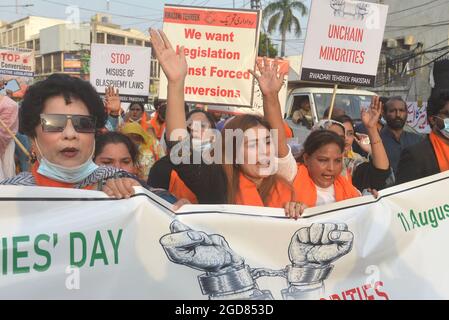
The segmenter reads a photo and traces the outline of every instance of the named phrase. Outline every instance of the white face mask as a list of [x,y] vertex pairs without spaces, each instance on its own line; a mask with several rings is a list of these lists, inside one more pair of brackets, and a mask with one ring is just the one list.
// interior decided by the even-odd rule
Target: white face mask
[[92,160],[95,149],[95,143],[90,156],[87,161],[80,165],[75,167],[70,167],[70,168],[55,164],[46,159],[43,154],[40,148],[36,138],[35,139],[36,146],[40,154],[39,161],[39,167],[37,172],[42,175],[57,181],[69,183],[75,183],[80,182],[86,178],[95,171],[98,167]]
[[440,129],[439,130],[442,135],[446,138],[449,139],[449,118],[446,118],[444,119],[440,117],[436,116],[434,117],[441,119],[444,123],[444,128]]
[[191,140],[192,142],[192,146],[193,150],[202,152],[211,148],[212,148],[212,144],[209,140],[205,141],[203,141],[200,139],[196,138],[192,138]]

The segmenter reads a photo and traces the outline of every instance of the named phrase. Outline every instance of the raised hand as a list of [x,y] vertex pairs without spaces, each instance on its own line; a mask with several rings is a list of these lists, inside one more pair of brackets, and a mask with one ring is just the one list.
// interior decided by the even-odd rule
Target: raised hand
[[121,104],[119,94],[119,90],[111,86],[110,86],[106,88],[105,93],[105,106],[109,113],[113,115],[120,115],[121,109]]
[[187,62],[184,53],[184,46],[180,47],[179,52],[175,52],[170,42],[162,30],[157,31],[151,28],[149,31],[151,37],[151,41],[154,52],[162,68],[162,69],[168,80],[170,82],[184,81],[187,74]]
[[261,74],[259,75],[252,70],[248,71],[257,79],[261,91],[264,96],[267,96],[271,94],[278,94],[283,84],[285,72],[279,72],[279,66],[277,58],[272,64],[269,63],[267,58],[265,56],[263,59],[263,63],[256,61],[257,68]]
[[367,129],[372,129],[377,128],[377,124],[379,120],[381,113],[382,108],[382,104],[379,96],[373,96],[372,99],[371,104],[368,110],[362,109],[361,112],[361,119],[363,123]]

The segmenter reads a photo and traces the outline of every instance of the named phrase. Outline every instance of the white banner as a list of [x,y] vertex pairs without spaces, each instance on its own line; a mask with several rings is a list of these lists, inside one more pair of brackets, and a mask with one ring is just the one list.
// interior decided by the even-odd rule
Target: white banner
[[388,6],[366,2],[346,0],[312,0],[302,61],[301,80],[373,87],[379,59],[387,16]]
[[244,298],[257,299],[301,299],[310,298],[339,300],[408,299],[449,299],[449,260],[445,253],[445,246],[449,239],[449,203],[447,196],[449,173],[444,173],[382,191],[378,200],[368,196],[308,210],[305,217],[296,221],[284,217],[281,209],[255,207],[192,205],[186,206],[175,216],[169,209],[169,204],[139,187],[137,195],[127,200],[107,199],[102,192],[38,187],[0,187],[0,299],[29,298],[79,299],[84,298],[216,299]]
[[[253,99],[253,78],[247,69],[254,70],[257,55],[260,19],[260,12],[252,10],[237,10],[167,5],[164,8],[164,21],[163,30],[177,53],[183,45],[189,69],[185,84],[185,98],[187,102],[241,106],[251,107]],[[161,72],[159,99],[167,99],[167,79]]]
[[107,44],[92,44],[91,49],[90,76],[90,82],[96,89],[99,94],[103,96],[107,87],[112,85],[119,90],[121,102],[135,102],[148,103],[150,72],[151,51],[150,48],[137,46],[111,45]]

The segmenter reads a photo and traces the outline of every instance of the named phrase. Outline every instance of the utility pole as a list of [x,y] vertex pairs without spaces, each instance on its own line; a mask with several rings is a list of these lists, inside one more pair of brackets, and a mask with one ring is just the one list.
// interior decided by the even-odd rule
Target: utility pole
[[[263,23],[262,24],[262,28],[265,35],[265,46],[266,46],[265,54],[268,58],[269,54],[269,43],[268,34]],[[256,10],[261,10],[261,1],[259,0],[252,0],[250,1],[251,7],[251,9]]]

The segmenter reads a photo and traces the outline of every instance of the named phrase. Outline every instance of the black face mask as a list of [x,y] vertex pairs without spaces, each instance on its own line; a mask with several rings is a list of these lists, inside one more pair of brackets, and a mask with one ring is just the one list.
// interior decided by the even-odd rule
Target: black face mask
[[388,127],[392,128],[393,129],[402,129],[405,125],[406,121],[404,119],[400,118],[392,118],[394,119],[387,118],[386,120]]

